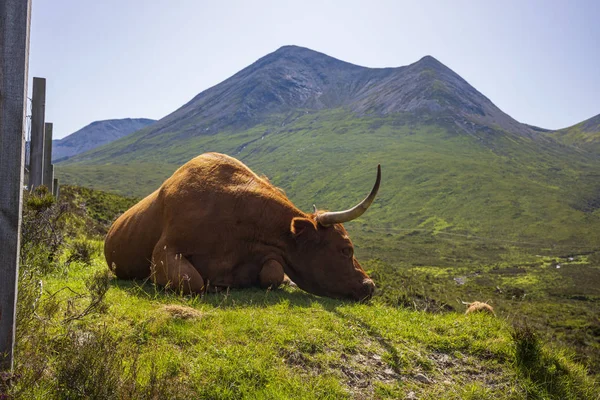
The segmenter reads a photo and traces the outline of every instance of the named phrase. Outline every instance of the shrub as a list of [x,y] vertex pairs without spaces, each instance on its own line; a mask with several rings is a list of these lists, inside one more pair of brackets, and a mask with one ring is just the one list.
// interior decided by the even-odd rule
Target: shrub
[[94,243],[88,240],[84,239],[75,239],[69,246],[71,251],[69,256],[67,260],[68,263],[76,261],[81,262],[85,264],[90,265],[93,257],[97,252],[98,250]]
[[516,361],[518,366],[525,369],[535,367],[540,363],[541,357],[541,351],[540,340],[538,335],[533,328],[526,324],[522,325],[514,325],[511,332],[511,336],[515,346],[515,353]]
[[56,386],[55,396],[58,398],[117,399],[123,371],[122,356],[115,349],[119,348],[118,341],[104,328],[96,328],[88,331],[78,330],[71,330],[59,339],[55,345],[56,359],[54,363]]
[[523,382],[528,398],[553,399],[579,398],[583,399],[594,398],[592,393],[595,389],[592,381],[581,368],[575,368],[567,356],[559,354],[554,354],[544,351],[539,334],[527,324],[513,325],[511,335],[515,348],[515,361]]
[[32,192],[24,192],[23,210],[21,232],[21,269],[28,271],[35,270],[41,274],[48,273],[56,267],[56,262],[64,244],[64,231],[67,206],[56,202],[45,186],[40,186]]

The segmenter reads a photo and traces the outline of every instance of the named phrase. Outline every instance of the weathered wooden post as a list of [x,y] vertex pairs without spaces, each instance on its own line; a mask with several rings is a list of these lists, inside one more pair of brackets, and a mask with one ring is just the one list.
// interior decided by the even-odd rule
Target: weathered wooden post
[[29,187],[32,189],[43,184],[44,147],[45,142],[44,138],[45,120],[45,110],[46,82],[45,78],[33,77],[32,105],[30,150]]
[[49,193],[54,194],[54,165],[52,164],[50,164],[48,170],[49,168],[48,176],[49,174],[49,183],[47,186]]
[[52,152],[52,139],[53,123],[45,123],[44,136],[44,147],[43,170],[43,183],[48,189],[51,194],[53,191],[53,187],[52,189],[53,181]]
[[0,181],[2,185],[0,192],[0,371],[12,371],[15,331],[15,321],[22,204],[24,164],[24,135],[28,71],[29,37],[31,0],[1,0],[0,5]]
[[58,200],[59,196],[59,187],[58,178],[54,178],[53,181],[53,192],[52,192],[55,199]]

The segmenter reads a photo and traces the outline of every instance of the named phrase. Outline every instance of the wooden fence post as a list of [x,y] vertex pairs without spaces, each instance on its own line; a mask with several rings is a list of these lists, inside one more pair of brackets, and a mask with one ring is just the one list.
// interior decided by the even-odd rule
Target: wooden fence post
[[43,184],[44,149],[45,111],[46,83],[46,78],[33,77],[32,105],[30,150],[29,187],[32,189]]
[[53,184],[52,152],[52,139],[53,123],[45,123],[44,136],[44,148],[43,183],[48,189],[49,193],[53,192],[52,186]]
[[53,194],[55,199],[58,200],[59,196],[59,187],[58,178],[54,178],[53,181]]
[[19,260],[24,167],[24,155],[26,103],[28,72],[29,36],[31,0],[1,0],[0,5],[0,181],[2,185],[0,192],[0,371],[12,371],[15,331],[15,322]]

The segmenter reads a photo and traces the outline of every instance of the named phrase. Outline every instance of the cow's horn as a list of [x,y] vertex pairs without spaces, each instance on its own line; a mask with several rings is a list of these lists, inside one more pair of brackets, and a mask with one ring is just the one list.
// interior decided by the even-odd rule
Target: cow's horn
[[361,203],[350,209],[337,212],[326,212],[317,216],[317,222],[325,227],[336,223],[344,223],[355,219],[359,217],[367,210],[374,200],[379,189],[381,178],[381,168],[378,164],[376,183],[370,193]]

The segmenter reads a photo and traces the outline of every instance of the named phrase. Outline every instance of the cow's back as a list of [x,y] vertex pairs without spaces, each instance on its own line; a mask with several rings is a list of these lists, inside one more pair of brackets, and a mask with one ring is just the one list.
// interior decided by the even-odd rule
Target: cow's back
[[[244,234],[242,222],[251,227],[250,237],[256,236],[255,230],[266,224],[273,225],[267,218],[264,208],[265,199],[287,207],[293,207],[283,192],[273,186],[265,179],[258,176],[240,161],[225,155],[216,153],[206,153],[187,162],[164,182],[159,189],[138,203],[117,219],[109,231],[105,243],[105,254],[108,265],[114,265],[116,275],[122,279],[143,278],[149,277],[153,249],[164,234],[165,240],[175,251],[190,254],[212,253],[213,249],[226,248],[229,242],[233,252],[238,243],[237,237]],[[289,219],[283,224],[289,227]]]
[[[208,247],[243,237],[243,227],[253,230],[254,237],[267,226],[271,229],[272,225],[281,223],[288,231],[291,217],[276,221],[282,209],[289,210],[295,208],[287,198],[284,192],[274,186],[265,178],[257,175],[245,165],[232,157],[217,153],[206,153],[191,160],[174,173],[161,187],[161,192],[166,232],[172,242],[183,243],[187,239],[192,241],[195,246],[204,246]],[[179,251],[187,252],[183,247]],[[231,230],[235,226],[235,234]]]

